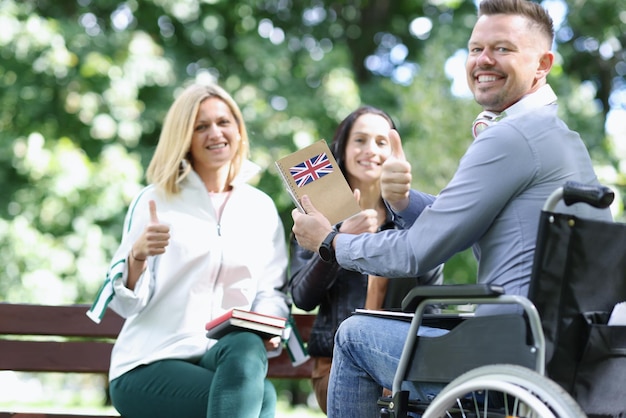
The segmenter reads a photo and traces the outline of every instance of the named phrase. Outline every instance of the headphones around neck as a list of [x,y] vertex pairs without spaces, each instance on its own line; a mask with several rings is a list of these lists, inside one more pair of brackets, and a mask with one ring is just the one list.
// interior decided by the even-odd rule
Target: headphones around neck
[[489,111],[482,111],[473,122],[472,131],[473,137],[475,138],[483,131],[490,126],[496,123],[498,119],[499,114]]
[[523,113],[533,109],[555,103],[557,98],[551,87],[547,83],[535,92],[526,96],[500,113],[496,113],[489,111],[482,111],[473,122],[472,131],[474,139],[483,131],[505,117]]

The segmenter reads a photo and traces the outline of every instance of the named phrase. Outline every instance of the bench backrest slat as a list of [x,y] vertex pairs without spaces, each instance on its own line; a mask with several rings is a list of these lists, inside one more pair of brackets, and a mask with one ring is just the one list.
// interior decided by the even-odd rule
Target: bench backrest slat
[[109,368],[110,358],[112,346],[112,342],[74,341],[57,342],[53,341],[20,341],[0,340],[0,370],[12,370],[17,371],[40,372],[107,373]]
[[[51,306],[0,303],[0,370],[56,372],[107,373],[114,340],[123,325],[123,319],[113,312],[109,310],[100,324],[95,324],[85,314],[89,305]],[[281,356],[270,360],[270,368],[268,376],[274,378],[301,378],[310,376],[312,361],[298,367],[293,367],[285,349]],[[313,323],[314,315],[296,314],[294,318],[302,338],[307,342]]]
[[110,309],[107,313],[100,324],[96,324],[85,315],[90,305],[78,305],[58,306],[23,304],[16,304],[0,303],[0,334],[27,335],[50,335],[116,338],[123,324],[123,319]]

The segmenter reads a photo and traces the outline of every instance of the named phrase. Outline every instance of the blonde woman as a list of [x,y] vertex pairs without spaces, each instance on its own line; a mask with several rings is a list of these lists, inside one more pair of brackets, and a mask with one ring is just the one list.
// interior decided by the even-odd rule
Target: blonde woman
[[266,194],[245,182],[259,170],[247,158],[249,148],[248,137],[240,109],[231,96],[217,85],[190,85],[177,97],[167,114],[158,144],[147,171],[148,186],[137,195],[128,209],[121,243],[113,258],[105,283],[89,315],[98,322],[108,306],[127,319],[113,350],[109,375],[112,403],[124,417],[274,417],[276,400],[275,389],[266,378],[268,356],[280,351],[280,338],[265,341],[255,334],[244,332],[231,333],[219,340],[206,339],[204,324],[234,307],[286,317],[289,308],[285,294],[287,257],[283,226],[273,202]]

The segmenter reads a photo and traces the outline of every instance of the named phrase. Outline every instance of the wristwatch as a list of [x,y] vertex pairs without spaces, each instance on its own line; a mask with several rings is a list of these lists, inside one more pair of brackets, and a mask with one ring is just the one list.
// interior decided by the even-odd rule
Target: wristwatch
[[337,229],[333,227],[333,229],[326,237],[320,246],[318,250],[319,255],[322,260],[329,263],[335,261],[335,252],[334,248],[332,244],[334,237],[339,233]]

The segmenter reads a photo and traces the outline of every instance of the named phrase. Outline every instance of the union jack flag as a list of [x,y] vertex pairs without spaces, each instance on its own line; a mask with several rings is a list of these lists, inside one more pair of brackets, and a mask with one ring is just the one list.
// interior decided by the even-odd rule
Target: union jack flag
[[327,156],[326,153],[322,153],[314,157],[296,165],[290,168],[290,173],[298,187],[302,187],[330,173],[332,173],[333,169],[332,165]]

